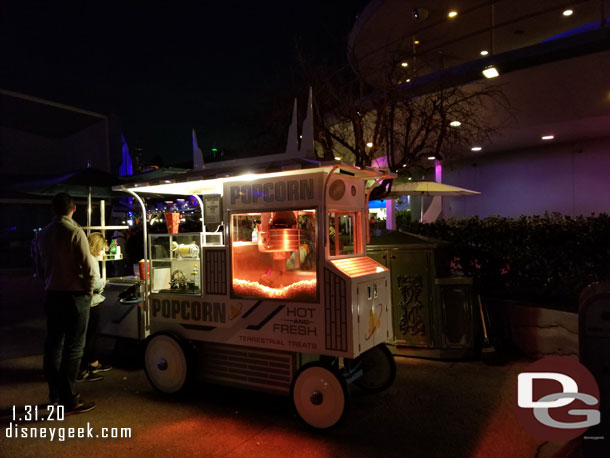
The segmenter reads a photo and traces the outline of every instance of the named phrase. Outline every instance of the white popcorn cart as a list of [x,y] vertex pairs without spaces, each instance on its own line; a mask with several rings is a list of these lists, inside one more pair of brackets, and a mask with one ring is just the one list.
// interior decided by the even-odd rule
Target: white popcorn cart
[[193,196],[202,208],[202,228],[200,232],[152,234],[147,239],[150,276],[145,280],[144,325],[146,330],[145,371],[153,387],[165,393],[176,393],[194,379],[290,395],[299,416],[312,427],[322,429],[332,427],[343,417],[348,401],[347,383],[353,383],[367,391],[381,391],[392,384],[396,371],[394,359],[384,342],[392,339],[390,277],[388,269],[366,255],[368,193],[372,184],[390,176],[386,172],[356,166],[288,161],[292,164],[250,172],[210,167],[156,182],[119,187],[140,199],[147,194]]

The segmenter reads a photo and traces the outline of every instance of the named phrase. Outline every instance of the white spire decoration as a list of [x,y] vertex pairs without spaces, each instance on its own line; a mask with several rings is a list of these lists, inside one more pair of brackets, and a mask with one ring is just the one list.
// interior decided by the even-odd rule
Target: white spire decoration
[[204,167],[204,161],[202,152],[198,145],[195,129],[192,129],[192,134],[193,156],[193,169],[202,168]]
[[305,157],[313,157],[314,155],[313,123],[313,114],[312,93],[312,89],[310,86],[309,91],[307,110],[307,114],[302,126],[302,130],[301,141],[299,151],[299,156],[304,158]]
[[298,136],[297,127],[297,100],[295,97],[293,108],[292,120],[288,131],[288,135],[286,149],[285,154],[289,156],[296,156],[298,153],[298,141],[297,134]]

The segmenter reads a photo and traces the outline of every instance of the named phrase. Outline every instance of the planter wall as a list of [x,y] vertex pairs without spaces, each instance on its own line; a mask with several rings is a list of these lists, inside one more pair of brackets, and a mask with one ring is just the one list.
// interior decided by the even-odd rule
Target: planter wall
[[513,346],[527,356],[534,358],[539,358],[551,355],[572,357],[578,359],[579,352],[578,315],[579,314],[542,308],[531,307],[518,304],[507,304],[506,309],[511,336]]

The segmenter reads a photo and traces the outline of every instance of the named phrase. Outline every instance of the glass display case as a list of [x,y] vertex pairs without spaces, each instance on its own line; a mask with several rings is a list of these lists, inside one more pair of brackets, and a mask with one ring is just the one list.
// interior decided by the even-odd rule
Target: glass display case
[[201,295],[201,261],[202,233],[181,233],[179,234],[150,234],[149,239],[149,257],[151,261],[151,293],[168,293]]
[[316,225],[316,209],[303,209],[298,210],[252,213],[235,213],[231,215],[232,286],[234,295],[244,297],[315,301],[317,297],[317,259],[318,255]]

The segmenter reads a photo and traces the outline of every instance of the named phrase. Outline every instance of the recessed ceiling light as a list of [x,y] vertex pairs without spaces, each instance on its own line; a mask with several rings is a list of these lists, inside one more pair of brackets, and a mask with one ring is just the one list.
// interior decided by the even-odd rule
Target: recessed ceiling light
[[458,12],[454,10],[453,10],[449,12],[448,15],[449,18],[455,18],[458,14]]
[[365,145],[370,148],[373,146],[373,143],[371,142],[369,142]]
[[430,156],[426,159],[430,160],[434,160],[437,158],[434,156]]
[[408,83],[412,80],[409,78],[410,79],[406,79],[405,82]]
[[420,41],[418,40],[414,40],[414,44],[417,45],[421,44],[420,43]]
[[483,150],[481,149],[483,148],[479,146],[475,146],[471,148],[471,151],[476,152]]
[[450,122],[450,126],[455,127],[459,127],[461,124],[461,122],[457,120],[453,120],[455,121]]
[[548,134],[550,135],[545,135],[540,138],[543,140],[552,140],[554,139],[554,135],[552,134]]
[[480,53],[480,55],[485,56],[486,56],[490,53],[486,50],[482,50]]
[[412,177],[408,177],[408,181],[411,181],[412,179]]
[[408,67],[408,62],[403,62],[402,61],[401,66],[404,68]]
[[485,77],[489,79],[494,78],[499,76],[499,72],[496,67],[492,66],[486,67],[482,72]]
[[402,167],[405,168],[406,167],[406,163],[405,165],[404,163]]
[[573,14],[573,10],[569,9],[565,9],[567,10],[564,10],[562,14],[564,15],[562,16],[571,16]]

